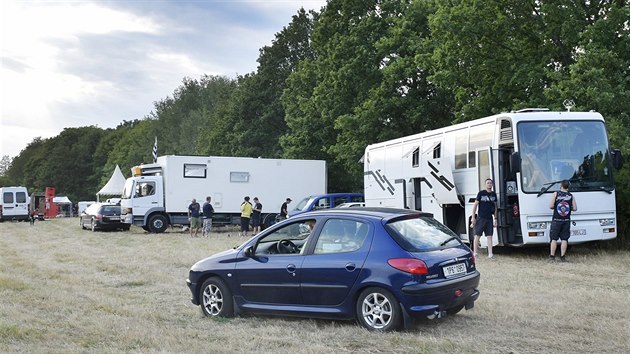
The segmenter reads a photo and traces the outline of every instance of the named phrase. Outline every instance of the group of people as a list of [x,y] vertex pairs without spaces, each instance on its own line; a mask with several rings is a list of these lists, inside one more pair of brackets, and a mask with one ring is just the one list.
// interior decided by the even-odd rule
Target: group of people
[[[190,236],[195,238],[198,234],[200,228],[202,231],[202,237],[208,237],[210,233],[212,225],[212,217],[214,209],[211,203],[211,197],[208,196],[205,203],[201,207],[194,197],[188,208],[188,216],[190,223]],[[254,197],[252,203],[249,196],[245,196],[243,201],[240,206],[241,213],[240,220],[241,222],[239,236],[248,236],[250,221],[253,227],[252,233],[256,234],[261,231],[262,217],[262,205],[258,197]],[[286,198],[285,202],[282,204],[278,219],[283,220],[288,217],[288,205],[292,202],[291,198]]]
[[211,196],[206,197],[206,201],[201,207],[194,197],[188,208],[188,216],[190,223],[190,237],[197,237],[200,227],[202,230],[202,237],[209,237],[212,225],[212,218],[214,211],[214,209],[211,203]]
[[[566,253],[568,246],[568,240],[570,236],[570,220],[571,212],[577,210],[577,204],[573,195],[569,192],[570,182],[567,180],[563,180],[560,185],[560,191],[553,193],[549,207],[553,210],[553,214],[550,232],[550,250],[549,261],[556,261],[557,244],[559,240],[561,241],[560,252],[560,262],[566,262]],[[471,221],[471,226],[474,230],[474,239],[473,250],[475,257],[478,255],[479,241],[483,233],[487,238],[488,259],[494,260],[492,245],[493,230],[497,225],[497,196],[493,189],[493,180],[489,178],[485,180],[485,189],[478,193],[473,207]]]

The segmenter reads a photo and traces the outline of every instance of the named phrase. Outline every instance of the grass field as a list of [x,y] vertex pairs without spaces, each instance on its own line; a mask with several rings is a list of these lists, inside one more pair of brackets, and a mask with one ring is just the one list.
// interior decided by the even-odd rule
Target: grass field
[[94,232],[81,230],[75,218],[38,222],[34,227],[26,223],[0,222],[0,353],[39,352],[63,353],[86,352],[125,352],[212,353],[242,352],[283,353],[392,353],[467,353],[471,352],[524,353],[630,353],[630,253],[619,251],[599,251],[593,247],[577,246],[569,249],[570,263],[547,264],[546,250],[534,249],[499,251],[496,262],[480,257],[478,267],[482,275],[480,287],[481,295],[473,310],[437,320],[419,322],[412,331],[392,333],[371,333],[350,322],[262,317],[245,317],[215,320],[202,317],[198,307],[190,303],[190,294],[185,282],[190,266],[199,259],[242,242],[233,232],[216,232],[209,239],[191,238],[186,233],[174,232],[152,235],[134,227],[130,232]]

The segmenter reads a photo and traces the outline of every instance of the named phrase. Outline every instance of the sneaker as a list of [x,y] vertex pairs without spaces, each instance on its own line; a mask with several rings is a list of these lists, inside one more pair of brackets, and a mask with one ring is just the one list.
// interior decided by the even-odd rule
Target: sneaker
[[548,258],[548,262],[554,262],[556,261],[555,256],[550,255]]
[[478,254],[477,253],[473,253],[474,257],[477,258],[478,256]]
[[566,258],[564,257],[566,256],[561,256],[560,259],[561,262],[568,262]]
[[492,261],[496,260],[495,256],[493,254],[492,256],[488,256],[489,261],[490,260],[494,260]]

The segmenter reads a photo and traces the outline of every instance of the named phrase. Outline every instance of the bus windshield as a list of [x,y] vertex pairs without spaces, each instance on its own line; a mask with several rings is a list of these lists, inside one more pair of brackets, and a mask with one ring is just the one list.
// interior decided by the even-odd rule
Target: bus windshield
[[[612,190],[613,184],[611,162],[604,123],[600,121],[536,121],[534,122],[519,122],[518,127],[518,144],[521,160],[521,190],[526,193],[537,193],[552,183],[566,179],[571,181],[571,191]],[[559,182],[549,188],[550,192],[559,190]]]

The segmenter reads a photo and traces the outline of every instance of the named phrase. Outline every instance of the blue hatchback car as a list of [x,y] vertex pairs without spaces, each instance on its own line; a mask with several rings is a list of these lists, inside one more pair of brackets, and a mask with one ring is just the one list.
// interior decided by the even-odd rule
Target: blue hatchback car
[[469,248],[461,242],[459,237],[428,214],[416,211],[378,208],[345,208],[308,212],[273,225],[236,248],[213,255],[194,264],[189,273],[187,284],[192,294],[192,304],[200,305],[203,315],[229,317],[243,313],[267,314],[350,320],[354,319],[369,330],[386,331],[411,327],[415,317],[435,318],[472,308],[479,295],[478,287],[480,275],[475,266],[475,259]]

